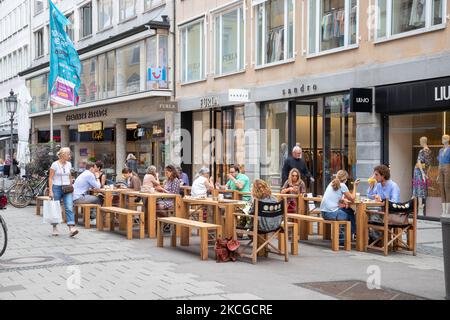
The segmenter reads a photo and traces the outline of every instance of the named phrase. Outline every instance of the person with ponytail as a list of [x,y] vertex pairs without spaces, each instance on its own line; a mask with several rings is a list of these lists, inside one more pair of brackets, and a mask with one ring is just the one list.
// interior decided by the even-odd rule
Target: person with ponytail
[[[361,181],[357,179],[354,184],[354,191],[351,193],[345,183],[347,182],[348,174],[344,169],[337,172],[335,179],[327,186],[327,187],[320,206],[322,217],[327,220],[351,221],[351,233],[354,234],[356,230],[355,214],[348,209],[343,208],[343,203],[346,202],[353,203],[356,197],[357,187]],[[339,239],[340,245],[344,245],[344,236],[343,229],[341,229]]]

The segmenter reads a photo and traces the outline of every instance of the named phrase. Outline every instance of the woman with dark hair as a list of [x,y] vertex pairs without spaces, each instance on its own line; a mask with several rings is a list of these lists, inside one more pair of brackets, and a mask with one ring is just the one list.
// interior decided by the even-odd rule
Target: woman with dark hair
[[103,171],[102,169],[103,167],[103,162],[101,160],[97,160],[95,163],[95,164],[99,171],[99,179],[102,189],[105,186],[106,182],[106,175]]
[[[179,178],[177,169],[173,165],[169,165],[165,167],[165,172],[166,180],[164,184],[164,189],[162,190],[166,193],[175,194],[180,194],[180,184],[181,182]],[[174,209],[174,199],[159,199],[157,202],[157,206],[159,210]]]

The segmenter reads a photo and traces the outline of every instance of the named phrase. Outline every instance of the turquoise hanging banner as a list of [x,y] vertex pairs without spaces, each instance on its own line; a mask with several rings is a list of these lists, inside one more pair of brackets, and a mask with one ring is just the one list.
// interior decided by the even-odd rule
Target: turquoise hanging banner
[[49,0],[50,14],[50,70],[48,88],[50,95],[50,102],[54,104],[66,106],[73,106],[77,105],[78,99],[78,92],[81,82],[80,78],[81,64],[78,53],[64,28],[72,23],[57,9],[57,7]]

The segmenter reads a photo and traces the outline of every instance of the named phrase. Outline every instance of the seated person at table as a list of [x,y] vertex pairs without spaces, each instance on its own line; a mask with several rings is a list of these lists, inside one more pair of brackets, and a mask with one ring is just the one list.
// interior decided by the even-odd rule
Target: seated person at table
[[214,188],[214,182],[212,177],[209,177],[209,169],[206,167],[204,167],[199,170],[197,178],[194,180],[192,185],[191,192],[191,196],[194,197],[207,197],[207,193],[213,190]]
[[249,214],[253,214],[254,212],[255,201],[262,201],[270,203],[277,203],[277,199],[276,197],[272,195],[272,191],[268,185],[264,180],[256,179],[253,184],[252,192],[253,202],[249,212]]
[[141,189],[142,192],[151,192],[153,188],[155,192],[164,192],[164,189],[160,184],[157,172],[157,168],[152,165],[147,168],[146,175],[144,176],[143,183]]
[[[76,179],[73,186],[74,190],[73,196],[74,204],[97,204],[102,205],[102,200],[100,197],[88,194],[89,190],[94,189],[100,189],[101,185],[99,178],[99,171],[96,165],[91,162],[86,162],[86,168]],[[95,220],[95,214],[95,210],[91,209],[91,214],[90,216],[91,220]],[[92,225],[97,223],[95,221],[91,221]]]
[[127,182],[128,188],[139,192],[141,188],[141,182],[139,176],[132,171],[132,170],[128,168],[124,168],[122,171],[122,175],[123,177]]
[[[300,171],[294,167],[289,173],[288,180],[284,184],[281,189],[281,194],[303,194],[306,192],[306,188],[305,184],[301,178]],[[295,213],[297,210],[297,199],[287,198],[288,206],[288,213]]]
[[[164,184],[164,193],[179,194],[181,181],[178,176],[178,173],[176,169],[173,165],[169,165],[165,167],[165,172],[166,180]],[[158,199],[157,204],[158,209],[162,210],[173,209],[174,207],[174,199]]]
[[[357,187],[360,182],[358,178],[355,182],[353,191],[351,194],[345,183],[347,182],[348,174],[345,170],[339,170],[336,175],[336,177],[327,187],[322,199],[320,207],[323,219],[327,220],[350,221],[351,223],[351,231],[352,235],[355,234],[356,228],[356,223],[354,213],[352,209],[348,208],[344,209],[345,205],[342,200],[343,199],[351,203],[355,202]],[[341,227],[339,237],[339,241],[340,245],[344,245],[344,231],[342,225]]]
[[[228,180],[225,186],[223,186],[223,187],[219,185],[220,188],[237,191],[244,192],[250,192],[250,182],[248,176],[242,173],[240,173],[240,167],[236,165],[232,166],[229,171]],[[242,200],[246,201],[250,201],[251,197],[250,195],[243,195]]]
[[[400,188],[394,181],[390,180],[390,169],[385,165],[381,165],[374,168],[373,176],[369,180],[369,187],[367,191],[368,198],[374,200],[381,202],[387,199],[392,202],[400,202]],[[382,233],[371,228],[369,231],[369,236],[372,242],[380,237]],[[368,219],[372,222],[383,222],[383,216],[376,214],[371,214]]]
[[99,160],[95,162],[96,167],[97,166],[99,174],[99,179],[102,189],[105,185],[106,183],[106,175],[102,170],[103,166],[103,162],[100,160]]

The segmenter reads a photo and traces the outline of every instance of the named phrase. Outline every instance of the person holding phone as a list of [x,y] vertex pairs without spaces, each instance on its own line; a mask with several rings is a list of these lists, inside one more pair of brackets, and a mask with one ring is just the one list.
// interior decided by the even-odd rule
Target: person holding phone
[[[290,172],[287,180],[282,187],[281,192],[283,194],[302,194],[306,192],[306,186],[303,180],[301,179],[301,175],[299,169],[293,168]],[[288,199],[288,213],[296,213],[297,209],[297,201],[294,199]]]
[[[351,223],[351,232],[353,237],[356,231],[356,222],[354,213],[352,209],[348,207],[348,204],[355,202],[357,189],[360,182],[359,178],[355,180],[353,192],[350,192],[346,184],[348,178],[348,174],[344,169],[337,172],[335,179],[327,186],[327,187],[322,199],[320,207],[323,219],[327,220],[350,221]],[[344,231],[341,226],[339,240],[340,246],[344,245]]]

